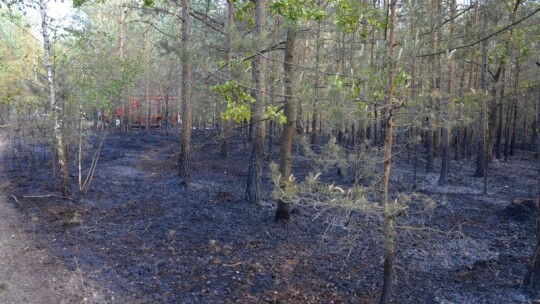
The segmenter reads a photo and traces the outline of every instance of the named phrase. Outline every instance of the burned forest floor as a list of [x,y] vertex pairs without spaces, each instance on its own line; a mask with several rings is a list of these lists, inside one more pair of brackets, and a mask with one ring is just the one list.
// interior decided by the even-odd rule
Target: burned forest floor
[[[260,204],[245,203],[244,197],[250,148],[238,134],[231,140],[229,158],[220,157],[218,140],[212,130],[193,131],[191,177],[187,185],[178,177],[179,134],[160,130],[141,131],[128,133],[112,132],[106,137],[88,193],[77,193],[78,172],[76,158],[70,163],[75,197],[67,200],[53,190],[51,154],[48,149],[34,150],[32,157],[22,157],[20,143],[6,135],[3,141],[3,197],[0,203],[15,208],[27,242],[47,256],[47,263],[35,263],[36,270],[25,272],[28,277],[41,272],[39,267],[56,267],[55,277],[74,276],[73,280],[63,280],[63,289],[73,285],[71,291],[62,291],[64,303],[377,303],[382,283],[382,239],[379,219],[361,214],[349,214],[345,221],[342,212],[294,205],[291,220],[285,223],[274,221],[273,183],[268,169],[270,161],[277,161],[279,147],[275,145],[271,159],[264,161],[263,200]],[[414,163],[403,154],[395,157],[391,182],[392,191],[407,195],[410,207],[398,220],[393,303],[529,303],[534,301],[518,291],[534,248],[536,206],[533,200],[537,191],[537,159],[534,152],[519,149],[507,162],[496,160],[488,167],[487,193],[483,195],[484,179],[474,177],[474,159],[452,161],[446,186],[438,186],[438,173],[425,173],[423,162],[418,164],[416,188],[413,187]],[[311,162],[296,146],[293,158],[293,172],[300,179],[312,169]],[[92,135],[84,146],[86,155],[82,166],[83,178],[88,171],[91,157],[99,145],[98,135]],[[331,169],[324,179],[346,188],[347,179],[336,174],[334,182]],[[4,291],[0,281],[0,300]],[[348,225],[352,216],[356,225]]]

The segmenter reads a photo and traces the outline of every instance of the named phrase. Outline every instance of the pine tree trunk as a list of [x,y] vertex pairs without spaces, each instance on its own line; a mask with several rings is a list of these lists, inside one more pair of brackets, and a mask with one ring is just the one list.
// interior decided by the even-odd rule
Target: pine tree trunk
[[461,126],[457,126],[456,130],[455,145],[455,154],[454,158],[456,162],[459,162],[461,158],[461,149],[462,151],[461,144],[461,138],[462,128]]
[[[295,41],[296,39],[296,29],[289,27],[287,30],[287,36],[285,45],[284,68],[284,90],[285,94],[284,109],[284,113],[287,119],[285,125],[284,123],[281,139],[280,160],[279,171],[281,176],[280,187],[285,189],[288,185],[291,174],[291,152],[296,120],[297,119],[295,111],[296,105],[293,97],[294,70],[293,66]],[[277,200],[277,208],[275,216],[275,220],[288,220],[290,216],[289,208],[288,204],[281,200]]]
[[[478,146],[476,162],[476,168],[475,177],[484,177],[486,170],[486,144],[488,128],[487,118],[486,115],[488,115],[487,106],[487,101],[480,101],[483,103],[480,115],[480,119],[479,123],[480,127],[480,137],[477,144]],[[481,48],[481,57],[482,59],[480,75],[480,82],[481,92],[487,99],[487,88],[488,52],[487,48],[488,44],[488,40],[483,40]],[[483,27],[485,33],[488,21],[487,12],[482,12],[483,16]]]
[[431,125],[431,121],[429,117],[427,118],[426,119],[426,151],[426,173],[429,173],[434,171],[434,161],[433,140],[433,133]]
[[[533,123],[532,128],[532,133],[530,145],[534,145],[535,141],[536,143],[537,133],[537,119],[534,119],[532,123]],[[536,114],[537,112],[537,106],[535,103],[534,108]],[[539,156],[540,158],[540,155]]]
[[505,93],[505,73],[506,69],[503,69],[502,73],[502,83],[501,85],[499,102],[497,106],[498,118],[496,135],[495,144],[495,151],[496,155],[494,156],[498,159],[502,159],[502,144],[503,122],[503,101],[502,103]]
[[[264,115],[265,110],[262,91],[264,84],[264,67],[260,53],[252,59],[252,76],[255,89],[252,93],[255,100],[252,109],[252,149],[249,162],[247,183],[246,190],[246,201],[253,203],[259,203],[261,198],[261,189],[262,163],[264,156],[265,124],[261,121]],[[253,32],[254,38],[259,42],[255,44],[260,46],[265,36],[265,0],[255,0],[254,16],[255,24]]]
[[[540,212],[537,212],[536,225],[536,244],[531,262],[530,268],[526,274],[521,287],[524,292],[531,294],[536,295],[540,294]],[[539,122],[538,125],[540,125],[539,118],[540,120],[540,93],[538,97],[536,117],[535,121]],[[540,156],[537,162],[537,182],[540,190]],[[540,155],[540,139],[538,139],[537,154]],[[540,204],[540,191],[537,196],[537,203]]]
[[[428,110],[429,112],[425,119],[426,135],[426,173],[434,171],[434,158],[436,153],[438,152],[436,146],[438,142],[436,133],[433,124],[433,120],[430,116],[436,112],[436,99],[440,90],[439,79],[440,68],[439,59],[437,55],[429,59],[431,60],[430,67],[430,85],[431,95],[428,106]],[[439,37],[436,26],[438,22],[439,6],[439,0],[431,0],[431,13],[430,17],[431,29],[430,36],[431,40],[430,45],[433,49],[438,49],[439,43]]]
[[[517,128],[518,105],[518,101],[517,97],[514,97],[513,107],[512,114],[512,125],[510,145],[510,155],[513,156],[515,155],[516,138]],[[521,67],[519,59],[517,59],[516,62],[516,72],[514,76],[514,94],[517,93],[519,87]]]
[[506,117],[505,130],[504,151],[504,161],[508,161],[510,142],[510,138],[511,118],[511,111],[513,108],[513,103],[515,102],[514,97],[511,97],[511,102],[507,105],[506,110]]
[[[461,140],[462,128],[462,124],[458,124],[456,128],[455,149],[455,153],[454,158],[456,162],[459,162],[461,158]],[[458,95],[461,99],[463,97],[464,93],[465,80],[466,68],[465,69],[466,64],[464,61],[461,66],[461,73],[459,85]],[[461,121],[461,108],[459,108],[458,113],[458,122]]]
[[146,133],[148,133],[150,132],[151,124],[151,111],[153,100],[151,96],[150,95],[150,85],[148,77],[146,80],[147,81],[146,90],[147,101],[146,118],[145,116],[146,125],[145,130],[146,128]]
[[468,142],[468,135],[469,131],[467,125],[463,130],[463,138],[461,148],[462,146],[461,153],[461,158],[465,159],[467,156]]
[[167,136],[169,131],[170,125],[170,120],[169,118],[170,114],[169,95],[169,88],[165,88],[165,91],[163,95],[165,104],[164,105],[164,112],[162,120],[163,121],[163,125],[166,131]]
[[[531,294],[536,295],[540,293],[540,238],[537,237],[534,253],[531,259],[530,267],[526,274],[522,284],[521,289],[525,292]],[[536,224],[538,230],[540,226],[540,219],[537,219]]]
[[61,194],[66,197],[71,197],[71,185],[69,177],[69,167],[66,148],[63,134],[62,133],[62,127],[63,123],[62,119],[62,109],[56,97],[53,72],[51,61],[51,55],[50,40],[48,31],[47,8],[47,0],[40,0],[39,4],[42,22],[42,29],[43,45],[45,53],[45,61],[49,95],[49,101],[52,111],[52,116],[54,123],[54,131],[55,145],[57,150],[61,179]]
[[496,80],[491,91],[491,96],[489,97],[485,96],[488,98],[487,116],[488,122],[487,126],[486,153],[486,159],[487,163],[491,163],[493,160],[493,152],[495,144],[496,127],[497,115],[497,80]]
[[[266,158],[268,160],[270,160],[270,156],[272,155],[272,150],[274,143],[274,135],[273,133],[275,121],[273,120],[269,120],[268,129],[266,133],[267,133],[268,141],[267,153]],[[271,101],[271,105],[273,97],[270,97]]]
[[375,105],[373,105],[374,118],[373,123],[373,134],[373,146],[378,146],[379,142],[378,133],[378,113],[377,106]]
[[[528,124],[527,119],[527,115],[523,115],[523,122],[521,136],[522,136],[521,141],[522,146],[525,146],[527,143],[527,126]],[[523,107],[525,109],[527,109],[527,100],[525,99]]]
[[179,176],[184,179],[184,183],[188,181],[190,176],[190,147],[192,118],[192,112],[191,65],[190,51],[191,41],[191,37],[190,22],[189,18],[190,14],[190,0],[182,0],[182,53],[182,94],[181,98],[182,102],[182,118],[181,139],[181,143],[179,159]]
[[440,174],[438,182],[439,185],[445,185],[449,169],[450,151],[450,134],[449,127],[443,127],[442,132],[442,152],[441,159]]
[[[475,176],[478,177],[484,177],[485,171],[485,150],[484,152],[485,146],[482,134],[480,134],[481,138],[478,140],[477,147],[476,167]],[[485,120],[484,117],[484,110],[480,110],[482,111],[480,124],[483,129],[482,125],[484,125],[483,121]]]
[[390,304],[393,288],[392,284],[395,253],[395,239],[394,214],[392,214],[391,207],[388,201],[388,189],[391,170],[393,135],[393,124],[392,115],[394,87],[395,60],[394,56],[395,42],[396,14],[396,8],[397,0],[391,0],[390,7],[391,14],[390,25],[390,35],[388,43],[388,55],[390,62],[388,80],[388,89],[386,99],[386,108],[384,120],[386,124],[385,129],[384,154],[384,174],[381,187],[381,205],[384,210],[384,225],[383,229],[385,238],[384,245],[384,262],[383,283],[380,301],[380,304]]
[[[125,23],[127,12],[127,8],[124,7],[122,2],[120,5],[120,14],[119,23],[120,27],[119,34],[119,57],[121,62],[125,62],[125,45],[126,47],[125,38]],[[125,118],[125,102],[121,99],[119,103],[120,109],[120,129],[123,131],[128,131],[125,122],[124,124]],[[125,90],[123,89],[122,93],[125,93]],[[122,69],[123,71],[123,66]]]
[[[232,38],[233,32],[235,28],[234,9],[234,2],[231,0],[227,0],[227,23],[228,31],[227,29],[226,39],[227,47],[225,58],[226,64],[230,64],[232,49]],[[229,121],[223,119],[222,123],[221,142],[220,150],[221,154],[221,157],[226,158],[229,156],[229,146],[230,136],[229,125]]]
[[[449,169],[451,150],[450,152],[451,130],[447,124],[451,121],[447,116],[451,113],[446,113],[447,117],[445,120],[446,122],[442,129],[442,151],[440,173],[439,182],[438,180],[439,185],[445,185]],[[451,99],[454,93],[454,59],[450,57],[449,62],[447,93],[448,94],[446,98],[444,98],[445,103],[444,106],[449,112],[452,107],[452,103]],[[451,13],[450,20],[451,18],[450,29],[450,41],[452,41],[454,36],[456,26],[455,22],[456,4],[456,0],[452,0],[450,6]]]

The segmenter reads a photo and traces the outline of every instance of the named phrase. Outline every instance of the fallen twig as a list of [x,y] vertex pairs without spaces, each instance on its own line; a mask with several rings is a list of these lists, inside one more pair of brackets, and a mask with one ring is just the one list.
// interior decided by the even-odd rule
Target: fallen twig
[[13,196],[15,195],[10,194],[15,200],[18,204],[21,204],[19,200],[18,201],[17,197]]
[[73,201],[74,200],[70,197],[61,196],[52,194],[47,194],[49,195],[24,195],[21,197],[26,198],[41,198],[54,197],[58,198],[67,199],[71,201]]
[[228,264],[224,264],[221,266],[226,267],[234,267],[244,264],[244,262],[237,262],[239,263]]

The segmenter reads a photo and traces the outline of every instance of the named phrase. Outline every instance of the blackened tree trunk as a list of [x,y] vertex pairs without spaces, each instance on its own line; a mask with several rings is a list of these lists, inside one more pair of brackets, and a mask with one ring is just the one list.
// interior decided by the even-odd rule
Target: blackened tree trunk
[[487,134],[486,143],[486,159],[487,163],[491,163],[493,160],[493,150],[495,146],[495,142],[497,114],[497,84],[498,80],[496,80],[491,91],[491,96],[485,98],[488,98],[487,115],[487,129],[486,136]]
[[[537,239],[533,257],[531,258],[530,267],[526,274],[521,287],[524,292],[531,294],[538,294],[540,291],[540,240],[537,236]],[[537,219],[536,224],[538,230],[540,225],[540,219]]]
[[[456,162],[459,162],[461,158],[461,152],[462,148],[461,145],[462,141],[461,139],[463,132],[463,126],[461,122],[456,128],[455,147],[455,153],[454,158]],[[465,78],[466,73],[467,71],[465,62],[463,62],[461,66],[461,70],[462,70],[460,78],[458,94],[459,97],[462,98],[464,94]],[[462,110],[461,105],[458,109],[458,121],[461,121]]]
[[[523,291],[532,294],[538,295],[540,292],[540,212],[537,212],[536,227],[536,244],[533,256],[530,263],[530,268],[526,274],[521,287]],[[537,182],[540,190],[540,158],[539,156],[537,167]],[[537,114],[536,121],[540,120],[540,92],[538,95],[537,110]],[[540,156],[540,138],[537,141],[537,152]],[[537,203],[540,203],[540,191],[537,197]],[[540,126],[540,122],[536,124]]]
[[[262,166],[264,155],[265,125],[262,121],[265,110],[262,91],[264,84],[264,67],[261,54],[257,54],[252,60],[252,76],[255,89],[252,93],[255,100],[252,107],[252,149],[248,169],[248,175],[246,189],[246,201],[254,203],[259,203],[261,198],[261,188]],[[257,42],[255,45],[261,45],[265,36],[265,0],[255,0],[254,16],[255,24],[253,32],[254,37]]]
[[461,158],[466,158],[469,147],[468,148],[469,143],[468,142],[469,130],[467,126],[463,129],[462,143],[461,148]]
[[485,155],[485,132],[484,128],[485,122],[485,110],[483,109],[482,108],[481,112],[479,124],[480,124],[480,135],[479,133],[480,138],[478,140],[477,144],[476,163],[476,167],[475,176],[478,177],[484,177],[485,171],[485,162],[486,164]]
[[449,169],[450,151],[450,129],[447,125],[442,128],[442,152],[441,159],[440,174],[438,182],[439,185],[445,185]]
[[461,126],[457,126],[456,130],[455,145],[455,151],[454,160],[457,162],[459,162],[461,157],[461,142],[462,128]]
[[169,94],[169,88],[165,88],[165,91],[163,95],[164,97],[164,113],[162,119],[164,129],[165,128],[167,136],[169,134],[170,122],[170,117],[169,119],[170,113]]
[[434,161],[433,140],[433,134],[431,120],[428,116],[426,119],[426,143],[425,141],[426,149],[426,173],[433,172],[434,170]]
[[191,36],[190,22],[189,18],[190,14],[190,0],[182,0],[182,53],[182,84],[181,88],[182,112],[181,145],[179,159],[179,175],[186,183],[190,176],[190,144],[191,136],[192,114],[192,93],[191,84],[192,78],[191,74],[190,48],[191,44],[190,40]]
[[[515,154],[516,138],[517,128],[518,102],[518,98],[514,97],[513,107],[512,112],[512,124],[511,131],[510,150],[509,154],[512,156],[516,155]],[[517,59],[516,60],[516,71],[514,77],[514,96],[517,91],[518,91],[520,79],[521,66],[519,58]]]
[[[296,107],[293,95],[293,88],[294,70],[293,66],[294,54],[294,50],[296,38],[296,30],[290,26],[287,30],[287,36],[285,45],[284,68],[284,90],[285,94],[284,109],[284,113],[287,120],[283,127],[281,139],[280,158],[279,171],[281,176],[280,185],[281,188],[287,188],[291,174],[291,151],[295,127],[296,115],[295,109]],[[287,203],[281,200],[277,200],[277,208],[275,216],[275,220],[288,220],[290,217],[289,207]]]
[[505,92],[505,73],[506,69],[504,68],[503,67],[502,74],[502,80],[500,92],[500,97],[499,102],[497,106],[498,117],[496,134],[495,145],[495,156],[498,160],[502,158],[502,147],[503,125],[503,100]]
[[[495,140],[495,146],[496,158],[499,159],[502,157],[501,152],[502,127],[503,121],[503,114],[502,101],[504,96],[505,84],[506,58],[500,60],[497,72],[493,75],[494,79],[492,94],[492,98],[490,102],[489,133],[487,144],[488,144],[487,152],[487,156],[486,156],[488,163],[491,163],[493,156],[493,146]],[[512,39],[514,30],[511,28],[506,34],[505,49],[507,53],[511,53],[511,47],[510,42]],[[513,7],[510,13],[510,23],[514,23],[516,12],[523,0],[518,0],[513,3]],[[498,92],[497,87],[499,82],[502,82],[500,86],[500,96],[499,103],[497,106],[497,94]]]
[[62,130],[63,121],[62,120],[62,109],[56,97],[53,71],[51,61],[51,48],[48,30],[47,9],[47,0],[40,0],[39,3],[42,25],[42,30],[43,44],[45,55],[45,61],[49,95],[49,103],[51,107],[54,124],[54,133],[55,145],[57,150],[61,179],[61,194],[66,197],[71,197],[71,184],[69,178],[69,167],[67,158],[66,147]]
[[507,161],[508,159],[509,152],[510,138],[511,114],[510,116],[511,110],[513,107],[514,97],[512,97],[509,104],[507,105],[506,110],[506,116],[505,121],[506,119],[505,128],[505,133],[504,138],[505,136],[504,145],[504,161]]

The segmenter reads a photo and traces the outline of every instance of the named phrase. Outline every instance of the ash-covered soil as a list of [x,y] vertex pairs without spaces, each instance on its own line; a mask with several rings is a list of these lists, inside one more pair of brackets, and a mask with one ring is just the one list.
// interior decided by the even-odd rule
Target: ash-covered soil
[[[264,176],[264,201],[260,206],[243,201],[250,148],[243,144],[239,136],[231,142],[231,157],[221,159],[216,136],[210,131],[193,131],[192,176],[187,188],[177,174],[179,135],[165,135],[161,129],[149,132],[113,133],[106,138],[89,192],[70,200],[50,195],[52,187],[50,161],[44,162],[5,158],[18,208],[26,215],[27,229],[36,235],[35,241],[61,260],[67,268],[100,288],[100,299],[84,299],[101,303],[377,303],[382,281],[382,241],[378,219],[357,217],[355,229],[344,225],[337,212],[330,211],[321,215],[320,210],[297,206],[289,223],[278,223],[273,220],[274,206],[271,196],[272,184],[269,175]],[[418,170],[417,189],[413,190],[413,165],[400,155],[394,164],[392,188],[410,194],[412,211],[397,220],[398,227],[394,303],[528,303],[532,300],[519,293],[518,289],[533,251],[536,207],[526,201],[536,195],[537,160],[532,152],[520,150],[508,162],[496,161],[489,166],[488,193],[483,195],[483,179],[473,177],[474,163],[472,159],[452,163],[447,186],[437,186],[438,174]],[[293,172],[299,176],[306,176],[311,163],[296,150]],[[97,137],[93,137],[87,146],[83,172],[87,172],[90,157],[98,146]],[[77,184],[77,165],[73,162],[73,185]],[[420,212],[427,204],[434,208]],[[344,179],[335,175],[337,184]]]

